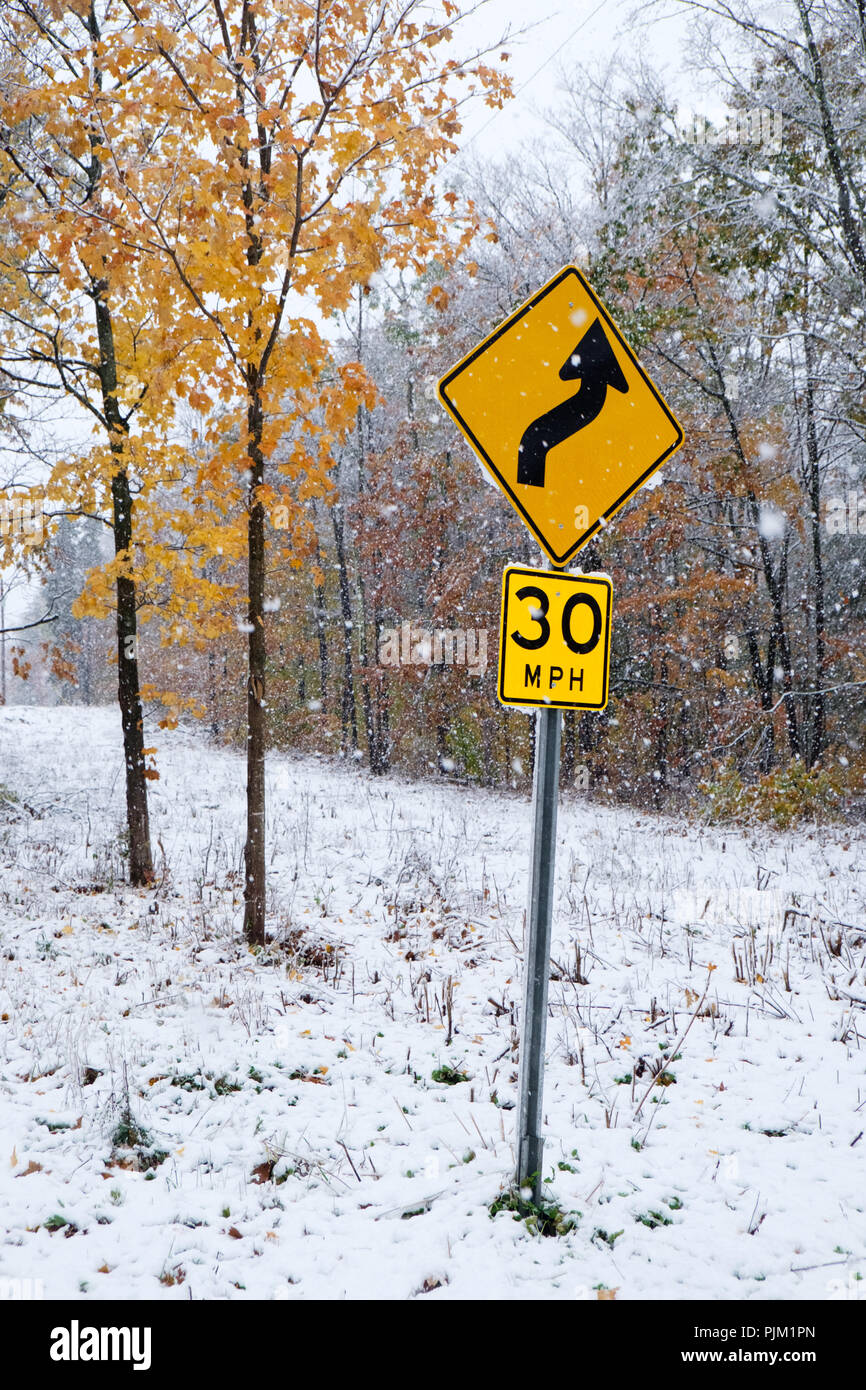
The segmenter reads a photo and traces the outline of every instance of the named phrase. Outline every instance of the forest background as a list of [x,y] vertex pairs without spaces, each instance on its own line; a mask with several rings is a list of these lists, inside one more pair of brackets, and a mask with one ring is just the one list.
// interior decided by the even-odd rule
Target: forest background
[[[542,142],[502,161],[466,158],[455,171],[463,107],[473,94],[496,110],[509,96],[505,51],[461,48],[460,6],[294,0],[10,1],[0,22],[0,353],[7,496],[40,495],[38,528],[6,504],[4,586],[41,586],[25,621],[3,629],[5,699],[120,704],[124,734],[131,881],[152,878],[146,784],[159,774],[158,726],[195,717],[213,739],[247,747],[246,935],[263,941],[265,901],[264,765],[268,747],[357,760],[371,771],[529,788],[534,721],[495,700],[501,568],[543,558],[435,401],[437,378],[565,263],[579,265],[683,424],[686,444],[578,561],[610,574],[615,588],[610,702],[604,713],[565,716],[562,784],[582,795],[678,812],[769,819],[862,815],[866,794],[863,564],[866,560],[866,19],[863,0],[688,4],[691,60],[724,102],[725,118],[680,111],[651,67],[576,70],[562,79]],[[75,448],[46,435],[42,414],[62,395],[93,419],[93,436]]]

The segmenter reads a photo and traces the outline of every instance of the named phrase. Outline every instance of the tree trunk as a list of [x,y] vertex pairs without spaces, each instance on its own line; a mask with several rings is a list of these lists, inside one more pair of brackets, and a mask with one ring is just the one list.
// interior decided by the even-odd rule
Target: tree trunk
[[482,762],[483,768],[483,785],[488,786],[494,786],[496,781],[495,772],[496,721],[495,714],[482,716],[480,721],[481,727]]
[[266,874],[265,845],[265,675],[266,653],[264,618],[265,570],[265,515],[258,491],[264,480],[264,458],[261,447],[263,415],[260,395],[251,369],[251,396],[248,409],[248,447],[250,466],[248,538],[248,611],[247,760],[247,831],[245,849],[244,934],[249,946],[263,946],[265,942]]
[[808,764],[810,768],[822,755],[826,746],[826,704],[824,688],[826,653],[825,602],[820,507],[821,502],[820,455],[814,401],[813,344],[807,333],[804,337],[804,346],[807,375],[805,398],[806,412],[807,484],[810,507],[810,531],[812,551],[814,606],[815,690],[811,700],[811,725],[807,751]]
[[216,740],[219,735],[218,697],[216,671],[216,655],[212,643],[208,650],[208,665],[211,717],[210,729],[212,738]]
[[116,580],[116,622],[118,677],[118,700],[121,713],[125,771],[130,882],[135,886],[144,886],[153,881],[153,866],[151,853],[143,724],[138,665],[136,595],[135,583],[128,572],[132,565],[132,498],[124,458],[124,443],[129,429],[121,414],[117,399],[117,371],[111,312],[106,298],[107,284],[103,281],[92,284],[99,352],[99,375],[104,414],[109,433],[111,451],[118,467],[111,480],[112,516],[115,556],[128,570]]
[[658,705],[657,722],[657,733],[653,773],[651,783],[652,802],[655,809],[660,810],[663,804],[668,785],[669,700],[665,689],[669,680],[669,675],[666,662],[661,667],[661,682],[663,691]]
[[575,773],[577,716],[575,709],[565,710],[563,716],[562,771],[561,781],[564,787],[570,788],[573,782]]
[[[378,654],[381,637],[378,610],[378,584],[374,596],[373,624],[375,635],[375,661],[377,668],[372,683],[369,650],[367,596],[363,563],[360,553],[356,556],[361,629],[361,691],[370,770],[373,775],[379,775],[386,770],[389,759],[387,744],[387,696],[385,698],[383,723],[383,673],[378,667]],[[368,423],[366,409],[360,404],[356,416],[358,499],[362,498],[366,490],[366,458],[365,429]],[[359,285],[357,344],[358,359],[363,363],[363,291]],[[374,573],[379,574],[379,555],[377,550],[373,558]]]
[[[381,668],[377,671],[376,694],[376,732],[377,762],[375,771],[378,776],[389,771],[391,760],[390,715],[389,689],[385,671]],[[378,600],[376,606],[376,648],[378,652],[382,638],[383,622],[378,613]]]
[[[119,705],[121,713],[124,754],[130,882],[135,886],[145,886],[154,880],[150,840],[144,738],[137,651],[136,587],[130,572],[132,565],[132,498],[125,463],[125,441],[128,434],[128,421],[123,418],[117,397],[118,379],[113,324],[108,298],[109,280],[92,275],[89,288],[93,300],[99,357],[98,372],[104,423],[107,428],[111,453],[116,467],[111,479],[112,515],[115,556],[126,569],[116,580],[116,621]],[[90,157],[86,203],[94,197],[102,178],[101,132],[93,126],[90,132]],[[95,7],[91,4],[84,20],[96,54],[100,33]],[[97,67],[92,79],[101,89],[101,73]]]
[[775,639],[771,633],[768,645],[766,665],[761,660],[758,635],[752,627],[746,633],[746,641],[749,653],[750,665],[753,681],[758,692],[761,709],[769,716],[762,730],[758,767],[762,775],[770,772],[773,765],[775,750],[775,730],[770,712],[773,704],[773,689],[775,662]]
[[360,559],[358,559],[358,583],[360,614],[360,654],[362,671],[361,686],[363,713],[368,752],[368,760],[371,771],[375,771],[378,764],[377,734],[370,681],[368,631],[366,608],[366,598]]
[[[315,622],[318,646],[320,677],[320,698],[323,710],[327,709],[328,699],[328,657],[326,633],[326,598],[324,584],[315,586]],[[317,547],[316,563],[321,569],[321,556]]]
[[[150,840],[142,707],[140,697],[137,644],[136,594],[134,580],[119,575],[116,585],[116,616],[118,675],[118,697],[121,713],[125,770],[130,882],[135,886],[144,886],[152,882],[154,876]],[[116,556],[131,562],[132,504],[127,474],[123,469],[112,478],[113,524]]]
[[337,556],[343,637],[343,684],[341,708],[341,748],[344,754],[351,748],[352,752],[356,751],[358,745],[356,701],[354,679],[352,637],[353,629],[350,586],[346,563],[344,539],[344,526],[342,504],[336,503],[331,511]]
[[537,726],[537,711],[533,710],[529,720],[529,773],[530,783],[533,783],[535,768]]
[[300,707],[304,707],[307,703],[306,686],[306,666],[304,660],[303,654],[300,654],[298,660],[298,702]]
[[[789,640],[784,618],[784,599],[787,582],[789,536],[786,532],[778,573],[768,579],[773,615],[771,634],[775,647],[779,654],[783,677],[782,683],[785,696],[785,713],[791,757],[799,757],[801,753],[801,734],[793,698],[793,666]],[[754,507],[756,529],[758,524],[756,503]],[[766,542],[761,538],[762,547],[766,549]]]

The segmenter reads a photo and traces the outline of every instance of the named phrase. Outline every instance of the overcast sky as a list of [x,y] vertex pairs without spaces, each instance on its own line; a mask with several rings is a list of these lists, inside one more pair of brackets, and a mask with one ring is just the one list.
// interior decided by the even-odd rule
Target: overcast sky
[[688,28],[686,17],[675,4],[658,10],[653,18],[645,13],[638,14],[635,0],[506,0],[489,0],[466,25],[466,34],[489,43],[509,27],[514,36],[505,46],[511,57],[508,67],[514,82],[515,98],[500,112],[494,113],[482,106],[468,114],[464,122],[463,148],[498,158],[525,140],[536,139],[544,128],[538,114],[554,102],[561,72],[577,66],[604,67],[614,54],[626,61],[640,57],[652,60],[672,91],[688,105],[694,94],[693,78],[682,69]]

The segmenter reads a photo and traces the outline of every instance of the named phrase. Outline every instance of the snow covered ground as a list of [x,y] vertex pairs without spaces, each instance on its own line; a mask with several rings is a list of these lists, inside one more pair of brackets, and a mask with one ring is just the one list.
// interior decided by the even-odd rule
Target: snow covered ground
[[[597,1298],[606,1288],[621,1299],[834,1299],[866,1292],[866,874],[863,831],[732,832],[567,801],[561,809],[546,1092],[545,1184],[574,1229],[547,1239],[508,1212],[488,1214],[511,1175],[529,807],[526,799],[454,786],[379,780],[327,760],[269,759],[269,848],[275,949],[257,959],[240,942],[243,763],[235,753],[211,749],[194,730],[158,736],[161,779],[150,786],[158,886],[135,892],[122,883],[122,762],[117,712],[9,707],[0,711],[0,891],[0,1280],[41,1279],[45,1298]],[[433,1080],[442,1067],[468,1079]]]

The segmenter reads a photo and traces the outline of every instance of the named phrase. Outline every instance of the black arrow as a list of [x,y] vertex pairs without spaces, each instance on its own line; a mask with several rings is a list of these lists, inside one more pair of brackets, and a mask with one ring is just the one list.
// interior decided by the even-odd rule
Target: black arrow
[[545,468],[548,451],[582,429],[597,417],[604,404],[608,387],[627,394],[629,386],[597,317],[559,372],[560,379],[566,381],[580,378],[580,387],[574,395],[535,420],[524,432],[519,449],[517,483],[542,488],[545,482]]

